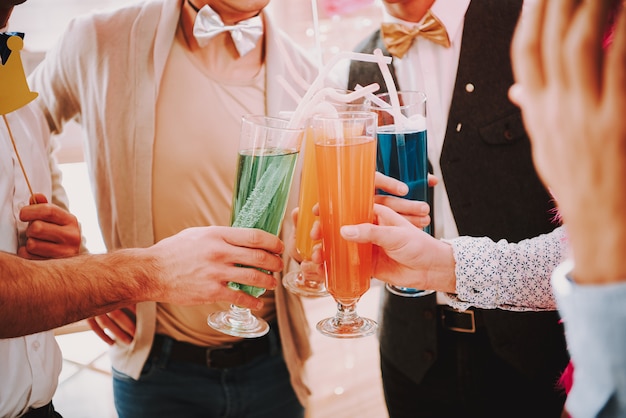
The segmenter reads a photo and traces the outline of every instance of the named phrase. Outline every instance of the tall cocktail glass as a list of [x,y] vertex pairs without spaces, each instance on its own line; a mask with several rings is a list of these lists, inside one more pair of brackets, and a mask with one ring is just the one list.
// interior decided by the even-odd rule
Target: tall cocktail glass
[[[432,205],[428,192],[428,166],[427,143],[426,114],[426,96],[423,92],[407,91],[397,92],[400,106],[399,111],[405,118],[400,121],[395,120],[393,114],[388,108],[384,109],[373,105],[372,110],[378,114],[378,126],[377,133],[378,145],[376,166],[378,171],[386,175],[400,180],[409,186],[409,192],[405,197],[412,200],[425,201]],[[399,287],[388,284],[386,286],[389,291],[397,295],[411,297],[422,296],[431,292],[413,288]],[[392,102],[390,94],[386,93],[376,96],[390,107]],[[432,233],[431,225],[427,225],[423,230],[428,233]]]
[[[313,206],[318,203],[318,178],[316,165],[314,139],[310,120],[306,132],[304,148],[304,155],[299,194],[299,209],[296,227],[296,251],[303,261],[310,261],[314,247],[318,242],[311,239],[311,229],[317,217],[313,213]],[[300,269],[296,269],[283,276],[283,285],[292,292],[299,295],[309,297],[323,297],[328,295],[324,281],[317,278],[306,277]],[[364,111],[367,105],[363,97],[362,97],[352,102],[346,103],[329,100],[326,101],[338,112],[353,111]]]
[[337,312],[335,316],[321,321],[317,324],[317,329],[325,335],[340,338],[351,338],[375,334],[377,323],[370,319],[360,317],[356,311],[357,303],[363,294],[369,289],[372,272],[372,244],[361,244],[349,242],[340,236],[340,226],[364,223],[373,221],[374,188],[376,147],[376,114],[369,112],[340,112],[335,116],[314,115],[312,122],[315,138],[315,154],[319,179],[319,209],[322,238],[323,257],[326,276],[326,287],[337,303]]
[[[315,150],[314,146],[312,129],[309,125],[306,130],[303,161],[298,204],[299,208],[296,226],[296,250],[303,262],[310,261],[314,246],[319,241],[314,241],[311,237],[311,230],[316,217],[313,213],[313,207],[318,201],[318,179],[315,164]],[[328,295],[324,281],[307,278],[300,268],[289,272],[283,278],[283,285],[290,291],[301,296],[312,297],[322,297]]]
[[[256,228],[278,235],[283,222],[294,171],[303,135],[303,130],[290,128],[287,120],[257,115],[245,115],[242,120],[238,161],[231,219],[231,225],[235,227]],[[229,311],[218,311],[209,315],[207,322],[213,328],[230,335],[250,338],[262,336],[270,330],[266,321],[253,315],[249,309],[231,305]],[[265,289],[229,282],[229,287],[244,291],[258,298],[264,293]]]

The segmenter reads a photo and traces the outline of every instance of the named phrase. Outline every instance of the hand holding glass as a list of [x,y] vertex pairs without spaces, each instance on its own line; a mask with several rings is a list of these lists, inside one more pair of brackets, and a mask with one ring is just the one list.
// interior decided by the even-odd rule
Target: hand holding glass
[[[406,91],[397,93],[399,101],[399,111],[403,117],[401,121],[396,120],[389,108],[371,107],[378,114],[378,126],[377,133],[378,145],[376,166],[378,171],[386,175],[397,179],[407,184],[409,189],[406,199],[425,201],[432,205],[428,195],[428,166],[426,116],[426,95],[421,92]],[[400,296],[417,297],[433,292],[409,288],[399,287],[387,284],[386,288],[392,293]],[[376,96],[390,107],[392,102],[389,92]],[[429,225],[423,230],[432,235],[432,229]]]
[[[287,120],[255,115],[243,116],[231,221],[233,227],[257,228],[278,235],[281,228],[286,209],[292,179],[303,135],[303,130],[289,128]],[[207,322],[213,328],[230,335],[250,338],[262,336],[270,330],[267,322],[252,315],[249,309],[231,305],[229,311],[218,311],[209,315]],[[264,293],[265,289],[229,282],[229,287],[241,290],[258,297]]]

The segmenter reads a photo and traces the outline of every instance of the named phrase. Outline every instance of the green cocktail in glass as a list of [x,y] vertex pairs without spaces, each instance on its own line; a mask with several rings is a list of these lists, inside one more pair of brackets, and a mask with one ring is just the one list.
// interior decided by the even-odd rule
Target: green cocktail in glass
[[[269,149],[263,151],[262,155],[255,155],[253,150],[242,150],[239,155],[236,188],[234,196],[231,225],[235,227],[256,228],[278,235],[283,221],[290,189],[291,181],[298,156],[297,150]],[[266,289],[229,282],[229,287],[242,290],[258,298]]]
[[[243,118],[231,221],[232,227],[257,228],[278,235],[285,215],[289,193],[304,130],[289,128],[285,120],[261,116],[250,115]],[[215,329],[230,335],[245,337],[259,337],[270,331],[267,322],[252,315],[249,309],[231,305],[228,311],[215,312],[208,317],[208,324]],[[230,282],[227,286],[260,297],[266,289]]]

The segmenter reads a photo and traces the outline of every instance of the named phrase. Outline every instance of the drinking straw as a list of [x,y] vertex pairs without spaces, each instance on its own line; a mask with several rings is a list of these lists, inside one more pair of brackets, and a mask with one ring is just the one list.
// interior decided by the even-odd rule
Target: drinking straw
[[[380,108],[389,112],[391,111],[391,107],[389,103],[388,103],[371,93],[366,93],[365,97],[372,101],[374,104]],[[355,87],[355,91],[357,91],[363,89],[363,86],[359,84],[358,83]]]
[[[399,115],[394,115],[392,106],[388,103],[376,96],[371,92],[367,92],[364,96],[368,99],[375,105],[376,105],[378,109],[385,111],[393,116],[398,117],[402,120],[402,126],[405,126],[409,124],[408,118],[400,113]],[[362,85],[358,84],[354,87],[356,91],[363,89]]]
[[306,92],[296,109],[290,123],[290,127],[298,127],[305,119],[306,114],[310,114],[310,109],[316,104],[311,104],[311,100],[316,93],[321,89],[331,70],[341,59],[349,59],[367,62],[377,62],[382,61],[387,63],[391,63],[391,57],[377,57],[371,54],[359,53],[347,51],[343,51],[334,55],[323,67],[316,78]]
[[379,90],[380,86],[376,83],[373,83],[369,85],[361,88],[360,91],[353,91],[349,93],[344,93],[340,92],[335,89],[331,89],[327,92],[326,96],[338,102],[349,103],[363,97],[368,94],[372,94],[372,92]]
[[386,62],[383,60],[384,56],[379,48],[374,50],[373,55],[377,58],[377,62],[388,90],[389,95],[396,128],[396,130],[404,128],[397,91],[393,78]]
[[321,72],[323,65],[323,56],[322,52],[320,35],[319,24],[318,8],[317,4],[317,0],[312,0],[312,10],[313,24],[315,44],[315,48],[317,56],[318,71]]
[[357,91],[354,91],[350,93],[341,93],[332,87],[326,87],[319,90],[313,94],[309,94],[313,90],[313,86],[309,89],[294,112],[290,121],[290,126],[298,126],[305,120],[313,114],[315,107],[327,97],[332,99],[337,102],[348,103],[363,97],[368,93],[379,90],[380,86],[376,83],[373,83]]

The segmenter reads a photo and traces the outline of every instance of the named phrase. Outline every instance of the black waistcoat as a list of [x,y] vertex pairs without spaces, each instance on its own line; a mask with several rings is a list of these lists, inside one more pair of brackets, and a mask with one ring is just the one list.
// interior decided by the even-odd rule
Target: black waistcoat
[[[552,199],[538,178],[532,162],[529,140],[523,126],[519,109],[508,101],[507,92],[513,81],[509,55],[511,39],[523,0],[473,0],[466,14],[458,70],[440,163],[452,210],[460,235],[487,236],[494,240],[504,239],[514,242],[554,230]],[[483,315],[495,350],[519,369],[530,374],[545,373],[551,376],[566,365],[567,359],[563,336],[556,311],[551,315],[491,310],[483,310]],[[434,296],[413,299],[394,296],[385,291],[382,309],[380,335],[381,353],[417,383],[437,357],[436,317]],[[348,88],[378,82],[384,92],[387,88],[376,64],[353,62],[350,68]],[[389,56],[378,31],[358,45],[357,51],[370,53],[378,47]],[[540,365],[553,364],[554,370],[539,370]]]

